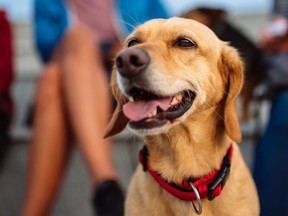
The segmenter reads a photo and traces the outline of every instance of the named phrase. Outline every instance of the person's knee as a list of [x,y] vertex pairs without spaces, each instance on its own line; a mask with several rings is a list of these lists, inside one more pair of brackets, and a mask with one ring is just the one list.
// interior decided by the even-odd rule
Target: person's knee
[[73,53],[79,53],[91,50],[91,49],[95,49],[96,43],[95,39],[91,31],[85,27],[81,26],[74,26],[66,32],[63,43],[64,43],[64,48],[67,52],[67,50],[73,51]]
[[45,67],[42,73],[42,75],[38,82],[36,97],[37,100],[42,99],[49,101],[49,99],[52,99],[59,96],[60,94],[61,86],[60,88],[61,82],[61,76],[60,71],[58,66],[53,64],[50,64]]

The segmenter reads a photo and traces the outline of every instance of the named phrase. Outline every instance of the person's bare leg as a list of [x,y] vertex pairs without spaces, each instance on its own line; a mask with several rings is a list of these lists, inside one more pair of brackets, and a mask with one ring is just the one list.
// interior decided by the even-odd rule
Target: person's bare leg
[[29,146],[28,159],[28,166],[26,194],[22,211],[22,216],[43,216],[48,215],[56,195],[64,173],[70,151],[70,147],[67,138],[67,131],[64,118],[65,114],[63,112],[63,103],[61,94],[60,77],[60,72],[57,65],[51,64],[47,66],[39,83],[36,99],[36,109],[34,119],[34,127],[32,141]]
[[92,178],[93,183],[96,185],[107,179],[118,179],[112,163],[111,146],[109,139],[103,139],[104,132],[108,122],[109,116],[111,112],[111,99],[108,82],[104,68],[102,64],[100,51],[92,35],[87,29],[78,26],[66,33],[64,44],[61,51],[62,55],[61,64],[63,67],[63,85],[73,129],[76,138],[83,156],[89,168]]

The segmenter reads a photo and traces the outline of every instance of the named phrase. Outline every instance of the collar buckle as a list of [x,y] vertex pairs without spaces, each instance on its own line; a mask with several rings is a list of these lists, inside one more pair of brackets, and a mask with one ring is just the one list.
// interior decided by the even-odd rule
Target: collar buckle
[[224,158],[223,163],[224,163],[221,168],[217,176],[216,175],[215,181],[207,185],[208,190],[207,197],[210,201],[214,199],[215,197],[215,190],[220,186],[222,190],[229,176],[230,172],[231,163],[230,156],[228,153]]

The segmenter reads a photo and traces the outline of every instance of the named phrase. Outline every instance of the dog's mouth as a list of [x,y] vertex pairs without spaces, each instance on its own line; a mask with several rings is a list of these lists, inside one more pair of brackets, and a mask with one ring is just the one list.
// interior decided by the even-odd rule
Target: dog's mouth
[[130,97],[130,101],[123,106],[123,111],[126,117],[130,120],[129,123],[130,127],[137,129],[150,129],[163,126],[168,122],[180,117],[191,107],[196,96],[195,92],[188,90],[184,90],[172,96],[159,96],[155,94],[142,89],[136,88],[132,88],[129,92]]

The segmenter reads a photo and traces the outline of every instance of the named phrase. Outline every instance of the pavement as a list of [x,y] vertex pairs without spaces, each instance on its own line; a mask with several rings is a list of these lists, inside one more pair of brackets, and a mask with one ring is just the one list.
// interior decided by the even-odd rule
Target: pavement
[[[77,148],[76,144],[70,162],[61,187],[51,214],[53,216],[83,216],[95,215],[94,214],[90,206],[93,189],[89,178],[88,171]],[[27,151],[29,144],[28,140],[24,141],[11,142],[11,147],[6,159],[2,170],[0,170],[0,216],[15,216],[20,215],[20,211],[24,196],[25,183],[26,179]],[[136,167],[137,163],[138,150],[142,147],[142,142],[140,139],[129,136],[130,138],[123,137],[114,139],[113,148],[113,153],[114,165],[118,173],[123,190],[126,191],[128,185],[132,174]]]
[[[86,216],[93,215],[93,212],[91,208],[91,198],[93,189],[91,186],[87,170],[76,146],[75,147],[72,158],[59,193],[52,211],[51,216]],[[3,168],[0,172],[0,216],[15,216],[19,215],[21,206],[23,199],[26,176],[27,153],[28,145],[28,139],[27,141],[12,143],[9,154]],[[137,163],[138,150],[142,147],[142,141],[137,138],[127,138],[123,137],[115,139],[113,145],[113,155],[114,163],[124,190],[125,192]],[[242,151],[247,164],[251,167],[253,160],[254,145],[251,139],[246,139],[239,145]]]

